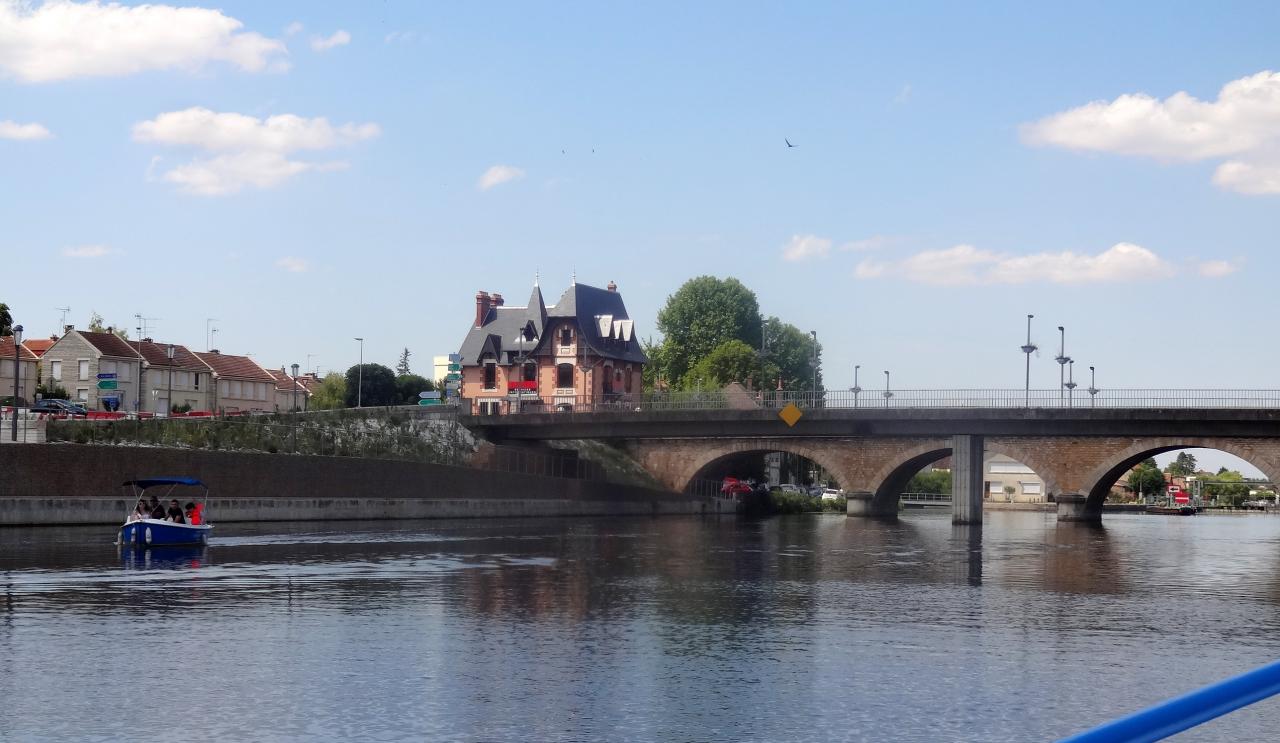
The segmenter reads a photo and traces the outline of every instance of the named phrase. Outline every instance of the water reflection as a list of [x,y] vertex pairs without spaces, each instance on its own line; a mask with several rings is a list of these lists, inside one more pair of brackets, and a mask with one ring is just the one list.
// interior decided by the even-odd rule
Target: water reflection
[[[829,738],[1016,740],[1049,738],[1264,661],[1280,648],[1280,519],[1117,517],[1102,527],[1057,523],[1050,514],[994,513],[983,527],[950,525],[947,514],[913,514],[892,523],[828,516],[748,520],[701,518],[223,525],[208,547],[164,550],[117,549],[101,528],[8,530],[0,538],[0,728],[19,738],[51,738],[92,729],[111,739],[133,730],[128,715],[93,702],[113,693],[111,669],[130,661],[138,629],[200,647],[204,682],[222,690],[204,737],[355,737],[495,739],[780,740]],[[156,658],[154,673],[134,681],[137,693],[151,699],[195,689],[181,654]],[[1280,720],[1280,709],[1261,707],[1224,722],[1205,739],[1262,739]],[[52,698],[68,701],[56,720],[40,712]],[[1160,641],[1191,633],[1195,643]]]

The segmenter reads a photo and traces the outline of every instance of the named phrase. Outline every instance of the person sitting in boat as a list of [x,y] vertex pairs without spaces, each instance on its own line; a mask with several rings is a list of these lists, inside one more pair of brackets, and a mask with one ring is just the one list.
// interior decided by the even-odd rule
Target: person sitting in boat
[[167,520],[174,523],[186,524],[186,522],[183,511],[179,506],[179,502],[175,499],[170,501],[170,505],[167,514]]
[[155,495],[151,495],[150,502],[151,511],[150,518],[158,520],[165,520],[167,516],[166,510]]
[[200,512],[202,509],[198,507],[192,502],[188,502],[184,507],[187,523],[194,525],[200,525],[202,521]]
[[130,522],[149,518],[151,514],[151,509],[145,498],[140,498],[133,512],[129,515],[128,520]]

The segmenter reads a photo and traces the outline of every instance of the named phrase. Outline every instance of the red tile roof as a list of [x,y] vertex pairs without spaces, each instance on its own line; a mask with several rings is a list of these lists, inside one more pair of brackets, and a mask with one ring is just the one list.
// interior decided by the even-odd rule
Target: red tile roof
[[37,357],[42,357],[47,350],[59,339],[56,338],[41,338],[43,339],[24,340],[23,345]]
[[[129,345],[138,351],[150,366],[169,367],[169,362],[167,355],[167,343],[159,343],[148,341],[130,341]],[[207,366],[188,349],[180,344],[174,344],[175,351],[172,368],[196,371],[207,371]]]
[[138,355],[130,344],[113,333],[86,331],[77,331],[82,337],[101,353],[108,356],[131,359],[137,359]]
[[[15,346],[12,336],[0,337],[0,360],[12,360],[14,356]],[[27,348],[25,341],[20,348],[19,355],[22,360],[34,361],[39,358]]]
[[[268,369],[267,371],[275,381],[275,390],[283,392],[292,393],[295,388],[295,382],[288,374],[280,370]],[[306,392],[305,386],[301,385],[301,380],[298,380],[296,385],[299,392]]]
[[194,355],[210,368],[218,377],[268,382],[274,382],[274,378],[254,361],[248,357],[214,352],[195,352]]

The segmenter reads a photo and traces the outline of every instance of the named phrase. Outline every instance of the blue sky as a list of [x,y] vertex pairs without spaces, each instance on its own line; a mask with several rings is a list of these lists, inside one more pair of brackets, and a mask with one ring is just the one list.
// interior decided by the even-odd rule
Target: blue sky
[[[154,17],[105,5],[0,2],[0,244],[7,281],[0,295],[31,335],[55,331],[64,305],[82,328],[92,311],[133,328],[135,312],[154,319],[152,336],[204,349],[206,318],[217,318],[217,347],[275,366],[308,361],[322,372],[356,363],[355,335],[365,337],[365,359],[392,365],[404,346],[424,371],[431,355],[455,350],[466,332],[479,288],[524,301],[536,271],[551,302],[575,274],[585,284],[618,283],[642,337],[653,334],[655,312],[685,278],[704,273],[737,277],[758,293],[763,310],[820,335],[829,386],[849,387],[853,365],[892,370],[895,387],[1021,387],[1024,314],[1036,313],[1033,386],[1056,386],[1056,325],[1065,325],[1079,378],[1096,364],[1101,387],[1275,387],[1276,349],[1265,341],[1272,314],[1280,174],[1280,79],[1254,77],[1280,67],[1274,36],[1280,10],[1274,3],[1025,4],[557,4],[221,2],[204,13]],[[1246,93],[1216,106],[1224,85],[1253,78]],[[88,48],[101,35],[106,45],[67,61],[50,50]],[[1166,100],[1183,90],[1203,106]],[[65,19],[88,19],[73,34]]]

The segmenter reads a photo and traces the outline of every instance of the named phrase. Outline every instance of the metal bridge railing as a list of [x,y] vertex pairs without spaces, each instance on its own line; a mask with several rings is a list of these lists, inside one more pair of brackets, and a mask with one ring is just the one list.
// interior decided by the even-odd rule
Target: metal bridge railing
[[1055,409],[1126,408],[1166,409],[1175,408],[1219,409],[1280,409],[1280,389],[1112,389],[1068,392],[1055,389],[923,389],[798,392],[776,391],[751,392],[691,391],[581,396],[553,396],[548,399],[526,397],[514,402],[503,398],[465,400],[462,412],[472,411],[479,414],[630,412],[654,412],[741,409],[781,409],[792,403],[803,410],[822,409]]

